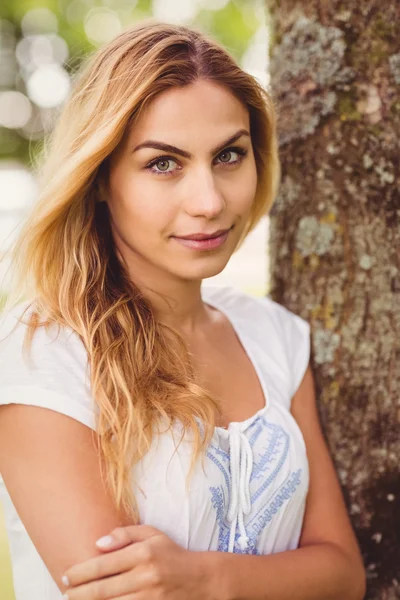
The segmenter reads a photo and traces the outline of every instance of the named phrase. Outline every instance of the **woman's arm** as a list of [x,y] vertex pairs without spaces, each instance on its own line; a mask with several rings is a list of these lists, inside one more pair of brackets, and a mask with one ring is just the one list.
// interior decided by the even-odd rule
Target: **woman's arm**
[[[113,598],[121,595],[109,593],[111,589],[118,589],[118,585],[132,593],[143,590],[134,569],[139,566],[142,573],[147,564],[154,577],[154,584],[146,589],[146,599],[165,597],[172,599],[237,600],[361,600],[365,594],[365,572],[359,548],[350,523],[332,461],[323,437],[318,418],[312,372],[309,367],[292,402],[291,411],[303,433],[306,445],[310,471],[310,483],[303,526],[298,549],[264,556],[255,556],[209,551],[197,552],[177,551],[169,541],[160,536],[151,538],[155,542],[150,553],[149,545],[135,544],[141,536],[154,535],[153,529],[146,526],[118,528],[112,532],[116,544],[103,551],[103,555],[71,567],[67,572],[71,585],[68,594],[71,600],[83,598],[90,600],[101,597]],[[171,593],[171,581],[175,590]]]
[[131,524],[128,519],[117,515],[110,498],[103,487],[98,461],[98,454],[92,435],[97,444],[97,435],[88,427],[74,419],[47,408],[18,404],[0,406],[0,471],[15,507],[29,535],[60,590],[64,592],[61,576],[70,566],[102,554],[95,546],[96,540],[118,526]]
[[213,552],[207,552],[199,560],[204,563],[203,571],[208,572],[215,582],[215,589],[219,590],[218,600],[363,600],[365,593],[364,576],[360,571],[360,567],[354,564],[341,549],[332,544],[323,543],[265,556],[258,556]]
[[188,551],[179,547],[160,531],[145,525],[118,528],[109,533],[115,542],[103,550],[105,556],[93,558],[72,567],[64,574],[69,580],[68,600],[88,600],[128,598],[127,594],[143,596],[148,600],[165,597],[174,600],[361,600],[364,596],[363,580],[358,567],[335,545],[324,543],[266,556],[257,556],[227,553],[215,551]]
[[310,483],[302,532],[298,549],[266,556],[246,556],[211,552],[204,556],[210,571],[219,583],[222,598],[240,600],[360,600],[364,598],[366,582],[362,557],[350,522],[334,467],[321,430],[316,404],[315,385],[310,365],[298,390],[292,400],[291,411],[301,430],[305,440],[310,471]]

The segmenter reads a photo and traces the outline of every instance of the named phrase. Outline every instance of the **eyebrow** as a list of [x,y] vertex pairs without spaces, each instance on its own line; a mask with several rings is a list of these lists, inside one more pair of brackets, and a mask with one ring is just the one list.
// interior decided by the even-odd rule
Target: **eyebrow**
[[[190,159],[194,156],[192,154],[186,151],[176,147],[172,145],[161,142],[150,140],[148,140],[136,146],[132,149],[132,153],[144,148],[152,148],[180,155],[186,158]],[[228,145],[234,142],[244,135],[249,136],[250,138],[250,133],[245,129],[240,129],[228,139],[217,147],[212,150],[211,153],[212,155],[217,153],[222,150]]]

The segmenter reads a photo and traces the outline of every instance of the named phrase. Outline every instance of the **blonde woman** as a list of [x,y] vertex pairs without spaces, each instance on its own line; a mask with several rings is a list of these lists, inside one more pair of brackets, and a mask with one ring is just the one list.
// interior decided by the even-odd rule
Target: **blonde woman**
[[248,234],[274,202],[279,180],[274,104],[266,91],[218,44],[197,30],[148,20],[124,32],[89,58],[80,72],[42,159],[39,181],[40,195],[13,249],[13,293],[3,315],[0,336],[0,450],[1,489],[17,600],[93,600],[316,599],[362,599],[365,570],[318,420],[310,358],[310,327],[306,321],[269,298],[256,298],[229,286],[202,286],[203,280],[220,273]]

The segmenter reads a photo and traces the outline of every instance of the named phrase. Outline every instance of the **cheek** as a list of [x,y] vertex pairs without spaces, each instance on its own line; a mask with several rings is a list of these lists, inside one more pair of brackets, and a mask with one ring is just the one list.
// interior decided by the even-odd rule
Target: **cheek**
[[257,187],[257,174],[255,170],[250,170],[247,176],[243,178],[237,184],[234,191],[235,205],[238,211],[243,212],[247,212],[251,207],[254,201],[255,196]]
[[148,231],[161,232],[171,227],[173,223],[175,211],[171,203],[169,203],[166,195],[159,192],[148,193],[142,188],[139,194],[130,201],[127,206],[127,214],[126,218],[134,222],[139,226]]
[[145,230],[149,232],[150,230],[159,231],[170,225],[174,214],[174,208],[165,191],[160,194],[160,188],[150,184],[144,179],[137,176],[118,180],[118,185],[114,185],[111,190],[112,194],[112,211],[121,228],[127,230],[138,232],[139,234]]
[[121,226],[125,233],[125,237],[133,243],[135,242],[141,246],[146,246],[151,247],[155,250],[157,246],[162,246],[170,235],[174,233],[174,225],[176,221],[175,212],[168,207],[167,198],[154,198],[154,196],[146,196],[142,189],[142,194],[140,198],[136,198],[127,203]]

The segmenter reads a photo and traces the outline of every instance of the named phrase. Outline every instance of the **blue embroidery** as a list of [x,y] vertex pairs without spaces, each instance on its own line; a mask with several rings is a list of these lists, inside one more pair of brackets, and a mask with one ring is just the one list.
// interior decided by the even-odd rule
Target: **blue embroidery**
[[301,480],[302,469],[300,468],[295,472],[293,472],[283,485],[278,489],[274,496],[273,500],[269,503],[267,507],[263,507],[251,520],[247,525],[252,528],[252,535],[258,536],[265,527],[268,522],[272,520],[273,515],[275,515],[281,507],[285,501],[289,499],[294,493]]
[[[249,441],[253,451],[253,468],[250,483],[252,505],[263,496],[267,496],[267,491],[283,467],[288,456],[290,441],[290,435],[280,426],[267,421],[261,414],[249,427],[248,431],[253,429],[249,437]],[[240,533],[237,527],[233,552],[258,555],[257,542],[261,533],[281,508],[295,493],[301,481],[302,468],[288,474],[284,481],[267,501],[261,503],[261,507],[255,515],[248,515],[248,521],[245,525],[246,532],[249,539],[248,547],[243,551],[238,544]],[[218,486],[210,486],[211,502],[216,514],[216,518],[218,526],[218,551],[228,552],[231,525],[225,521],[231,494],[231,483],[230,460],[229,454],[217,446],[211,444],[206,455],[215,464],[223,475],[224,483]],[[254,448],[258,440],[258,448]]]
[[[263,492],[272,482],[276,477],[281,469],[286,459],[288,453],[289,445],[289,441],[290,439],[288,434],[281,428],[281,433],[285,438],[285,444],[279,460],[276,467],[255,494],[251,496],[251,502],[253,503]],[[278,439],[274,438],[273,442],[278,443]]]
[[[272,435],[267,440],[266,450],[265,454],[261,456],[261,460],[253,467],[253,471],[252,473],[251,480],[255,478],[260,478],[260,476],[265,476],[264,472],[268,464],[273,461],[274,457],[278,454],[280,449],[281,443],[280,437],[282,436],[282,429],[274,424],[266,423],[266,429],[271,431]],[[253,447],[255,441],[250,440],[251,447]],[[263,450],[265,447],[263,445]]]
[[230,454],[221,449],[217,446],[213,446],[214,449],[216,453],[229,463],[230,459]]
[[212,495],[212,502],[213,506],[216,511],[216,515],[218,523],[222,523],[224,518],[225,502],[224,490],[220,487],[210,487]]
[[231,484],[230,473],[228,476],[228,473],[225,468],[217,458],[212,454],[211,450],[215,450],[215,446],[211,445],[210,448],[211,449],[207,451],[207,456],[220,470],[224,477],[225,481],[228,491],[229,497],[230,495]]

